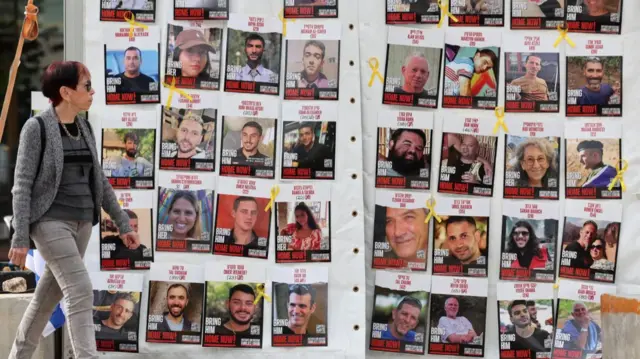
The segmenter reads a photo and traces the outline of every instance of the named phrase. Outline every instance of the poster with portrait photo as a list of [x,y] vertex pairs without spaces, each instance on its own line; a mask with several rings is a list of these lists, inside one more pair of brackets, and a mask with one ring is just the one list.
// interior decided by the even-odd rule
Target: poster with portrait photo
[[376,162],[376,188],[401,188],[426,190],[430,189],[431,171],[431,153],[433,125],[433,114],[428,112],[420,111],[390,110],[379,111],[378,120],[378,132]]
[[511,0],[511,30],[522,29],[529,29],[533,30],[544,29],[555,29],[559,26],[564,27],[565,7],[567,0]]
[[603,294],[616,295],[616,286],[567,280],[562,280],[559,284],[554,342],[552,355],[553,359],[569,359],[578,358],[599,359],[603,358],[602,349],[602,337],[613,333],[605,333],[602,328],[600,299]]
[[104,58],[106,105],[152,104],[160,102],[160,28],[156,26],[150,26],[146,29],[141,27],[134,27],[133,36],[130,36],[130,26],[126,24],[104,25],[103,33],[104,41]]
[[442,221],[433,220],[433,243],[432,274],[437,275],[483,277],[487,277],[489,246],[489,230],[490,198],[457,198],[438,196],[436,200],[435,210]]
[[564,222],[559,272],[559,277],[610,283],[615,283],[615,277],[619,238],[622,218],[622,204],[616,201],[598,201],[575,200],[567,201],[565,209],[566,214]]
[[287,25],[285,74],[285,87],[284,100],[338,100],[339,92],[340,41],[343,24],[337,20],[328,20],[323,23],[310,24],[299,21]]
[[156,251],[167,252],[202,252],[207,253],[211,252],[212,234],[213,202],[214,194],[213,185],[215,177],[199,173],[171,172],[162,172],[159,181],[156,231]]
[[232,12],[229,17],[227,33],[226,73],[224,88],[225,92],[265,94],[279,96],[282,44],[282,24],[276,17],[251,16]]
[[431,286],[429,326],[429,337],[428,354],[437,355],[461,356],[484,357],[488,283],[486,278],[472,278],[437,276],[433,276]]
[[149,275],[149,284],[146,333],[146,342],[153,343],[182,344],[194,344],[198,346],[201,342],[202,330],[201,326],[203,313],[203,298],[205,289],[203,267],[198,265],[177,263],[153,263]]
[[485,29],[472,31],[468,29],[447,29],[445,36],[443,90],[442,108],[466,108],[494,110],[498,105],[501,33],[496,29]]
[[222,116],[222,141],[220,157],[220,176],[253,177],[271,179],[275,177],[275,161],[278,118],[280,114],[280,107],[278,99],[263,96],[229,95],[224,97],[224,102],[221,110]]
[[339,0],[284,0],[284,18],[338,18],[338,4]]
[[621,117],[623,112],[623,42],[621,38],[602,35],[589,35],[581,37],[576,36],[575,47],[567,47],[566,54],[566,81],[567,85],[566,100],[566,117]]
[[427,323],[429,297],[431,278],[425,274],[392,272],[388,271],[376,271],[375,277],[374,302],[371,324],[371,334],[369,344],[369,350],[395,353],[424,354]]
[[507,282],[499,281],[497,294],[500,359],[522,358],[527,359],[551,358],[555,320],[553,283]]
[[448,20],[449,27],[469,27],[473,26],[490,27],[504,27],[504,0],[451,0],[449,4],[449,12],[455,16],[458,21],[454,21],[450,16]]
[[321,266],[297,266],[293,267],[272,267],[269,274],[272,281],[272,347],[327,347],[328,343],[328,268]]
[[270,191],[274,183],[268,180],[220,177],[218,183],[217,210],[215,224],[215,236],[213,254],[217,255],[247,257],[266,259],[268,258],[272,208],[265,210],[270,201]]
[[441,115],[443,122],[443,134],[438,187],[438,193],[464,194],[491,197],[493,193],[493,189],[497,143],[497,137],[493,132],[494,118],[482,117],[447,116]]
[[157,115],[157,110],[118,110],[111,114],[109,120],[102,124],[102,169],[109,182],[114,189],[154,189]]
[[139,243],[127,242],[120,238],[119,230],[116,224],[105,211],[101,208],[100,227],[100,270],[147,270],[154,259],[153,246],[153,223],[152,210],[148,205],[153,202],[154,191],[117,191],[116,195],[121,208],[127,213],[132,230],[139,235]]
[[275,202],[276,224],[276,263],[313,262],[331,262],[331,188],[329,183],[279,183],[280,191]]
[[171,24],[170,22],[167,26],[167,36],[165,52],[165,83],[170,84],[175,80],[175,87],[180,88],[211,90],[218,90],[220,86],[220,80],[222,37],[223,29],[212,27],[193,27]]
[[224,263],[218,262],[207,262],[205,268],[205,278],[206,282],[203,347],[238,348],[262,348],[264,311],[264,294],[268,292],[265,286],[266,269],[257,263],[237,261]]
[[173,15],[173,20],[227,20],[229,16],[229,7],[228,0],[174,0]]
[[505,112],[534,112],[555,113],[559,112],[560,74],[560,54],[557,49],[553,47],[556,37],[550,34],[525,35],[521,32],[511,32],[504,35],[505,87]]
[[295,101],[297,102],[285,101],[282,106],[283,118],[282,159],[282,166],[281,179],[302,179],[331,180],[335,178],[335,162],[337,137],[336,122],[338,115],[337,103],[314,103]]
[[174,95],[172,100],[171,107],[162,106],[161,123],[160,169],[165,170],[198,171],[211,172],[215,170],[216,141],[217,97],[214,93],[202,93],[200,94],[191,94],[192,101],[185,97]]
[[386,24],[437,24],[440,20],[440,9],[437,0],[386,0]]
[[391,26],[388,30],[388,38],[385,73],[384,89],[382,101],[383,104],[429,108],[437,108],[440,70],[442,59],[442,45],[445,37],[442,32],[426,34],[426,30],[414,28]]
[[500,266],[500,280],[511,280],[545,282],[555,282],[556,254],[557,256],[556,245],[559,233],[559,206],[558,202],[528,201],[503,201],[502,232]]
[[505,122],[509,130],[505,137],[505,144],[504,182],[503,197],[515,199],[546,199],[555,200],[559,199],[560,183],[560,161],[563,126],[561,117],[550,121],[532,119],[528,120],[507,115]]
[[622,199],[621,184],[617,181],[609,191],[609,186],[617,174],[622,156],[622,146],[621,142],[622,128],[621,123],[608,121],[604,122],[593,120],[573,120],[565,124],[565,170],[566,174],[565,197],[573,199]]
[[135,21],[140,22],[151,23],[155,22],[156,14],[156,0],[100,0],[100,21],[104,21],[121,22],[125,23],[127,19],[131,19],[133,14],[135,17]]
[[96,350],[103,352],[123,352],[138,353],[139,349],[138,344],[139,336],[140,308],[144,277],[142,274],[122,273],[91,272],[90,277],[93,289],[93,302],[92,311],[96,345]]
[[621,28],[623,1],[621,0],[567,0],[566,23],[567,29],[571,32],[621,34]]
[[425,222],[428,214],[427,203],[430,197],[428,192],[405,192],[376,189],[375,209],[372,268],[377,269],[395,269],[415,271],[426,271],[429,240],[429,224]]

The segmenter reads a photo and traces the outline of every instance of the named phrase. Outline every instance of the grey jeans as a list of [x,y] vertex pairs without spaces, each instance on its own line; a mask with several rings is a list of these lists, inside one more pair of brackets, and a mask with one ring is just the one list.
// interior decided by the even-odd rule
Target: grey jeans
[[31,359],[46,325],[53,311],[60,300],[64,298],[67,310],[67,326],[76,359],[98,359],[92,315],[93,294],[91,281],[83,260],[92,229],[92,223],[84,221],[43,220],[31,225],[31,235],[40,253],[46,262],[45,270],[37,285],[34,295],[24,315],[17,331],[16,337],[8,359]]

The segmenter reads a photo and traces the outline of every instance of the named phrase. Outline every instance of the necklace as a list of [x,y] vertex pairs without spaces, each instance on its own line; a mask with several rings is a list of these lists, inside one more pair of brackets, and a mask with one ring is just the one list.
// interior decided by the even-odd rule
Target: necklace
[[72,136],[69,131],[66,127],[66,125],[60,121],[59,122],[61,125],[64,131],[67,135],[70,138],[76,141],[78,141],[81,139],[82,135],[82,134],[80,131],[79,127],[75,121],[75,119],[73,123],[76,125],[77,132],[78,130],[78,135],[76,136]]

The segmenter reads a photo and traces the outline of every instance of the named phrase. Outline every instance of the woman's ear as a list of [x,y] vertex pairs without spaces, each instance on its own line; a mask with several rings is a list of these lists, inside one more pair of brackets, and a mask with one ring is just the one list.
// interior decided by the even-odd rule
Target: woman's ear
[[70,97],[70,93],[69,88],[65,86],[61,86],[59,90],[59,93],[62,99],[66,101],[68,101]]

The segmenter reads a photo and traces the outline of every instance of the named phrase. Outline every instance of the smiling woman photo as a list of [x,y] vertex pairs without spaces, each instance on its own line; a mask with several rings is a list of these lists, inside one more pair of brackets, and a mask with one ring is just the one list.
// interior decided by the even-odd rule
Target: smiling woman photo
[[176,240],[199,240],[200,235],[199,234],[200,223],[199,222],[200,212],[197,199],[194,193],[187,191],[177,191],[172,198],[169,208],[168,223],[172,226],[171,239]]
[[557,153],[553,146],[548,140],[541,138],[529,138],[520,144],[516,150],[516,155],[518,162],[517,169],[520,174],[517,187],[558,187],[558,176]]

